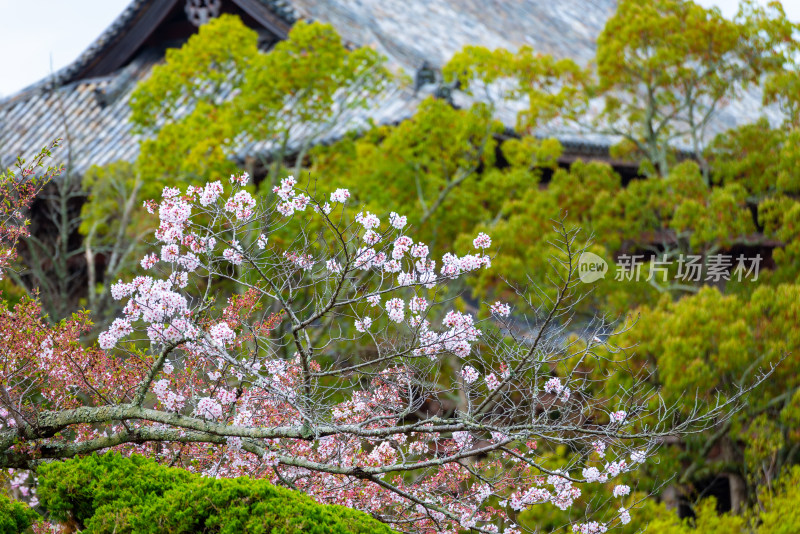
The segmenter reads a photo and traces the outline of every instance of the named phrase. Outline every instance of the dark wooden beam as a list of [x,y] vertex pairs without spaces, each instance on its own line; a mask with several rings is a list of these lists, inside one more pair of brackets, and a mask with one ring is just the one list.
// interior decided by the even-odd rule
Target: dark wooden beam
[[127,63],[142,45],[166,18],[180,0],[156,0],[151,2],[139,12],[134,20],[130,21],[127,29],[122,31],[113,44],[107,45],[102,52],[98,53],[84,68],[74,74],[72,79],[82,79],[107,75],[112,73]]
[[282,40],[287,38],[291,26],[276,15],[267,7],[257,0],[233,0],[233,2],[241,8],[245,12]]

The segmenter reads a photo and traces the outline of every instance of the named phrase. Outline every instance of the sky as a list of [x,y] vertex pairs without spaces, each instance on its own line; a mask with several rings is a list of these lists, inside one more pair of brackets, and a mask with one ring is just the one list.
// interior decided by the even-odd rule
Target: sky
[[[0,0],[0,98],[14,93],[67,65],[79,56],[110,24],[129,4],[131,0]],[[738,0],[697,0],[702,6],[718,6],[725,16],[732,16],[736,11]],[[800,21],[800,0],[783,0],[783,4],[789,18],[794,21]],[[767,0],[758,0],[763,3]]]

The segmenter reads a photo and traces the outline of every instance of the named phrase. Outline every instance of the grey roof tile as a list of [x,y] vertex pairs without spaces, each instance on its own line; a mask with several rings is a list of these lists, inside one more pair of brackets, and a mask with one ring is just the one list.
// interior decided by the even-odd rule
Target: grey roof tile
[[[613,0],[289,0],[258,0],[289,24],[301,17],[333,23],[345,41],[375,48],[387,56],[392,67],[412,73],[424,60],[441,67],[457,50],[468,44],[515,49],[527,43],[538,51],[587,63],[594,55],[596,38],[615,5]],[[48,80],[44,80],[0,102],[0,155],[5,165],[18,154],[30,156],[55,138],[69,135],[73,169],[82,173],[92,165],[109,163],[119,159],[134,160],[138,151],[138,139],[131,134],[129,98],[136,81],[147,75],[156,58],[143,56],[111,76],[66,83],[70,77],[103,50],[148,3],[159,0],[134,0],[117,20],[73,63]],[[350,129],[366,127],[370,119],[379,124],[395,123],[411,116],[419,103],[435,87],[431,84],[415,96],[409,88],[391,86],[366,110],[347,111],[338,123],[326,126],[322,141],[340,138]],[[762,113],[756,94],[749,94],[732,104],[719,115],[714,131],[752,120]],[[571,146],[593,150],[610,145],[615,139],[572,129],[550,127],[537,135],[555,135]],[[505,102],[497,109],[497,118],[513,128],[516,114],[525,102]],[[123,75],[129,77],[120,94],[104,106],[95,93],[106,89]],[[245,144],[239,153],[269,152],[273,146],[269,139]],[[297,131],[292,143],[295,148],[301,146],[308,132]],[[69,153],[65,142],[55,156],[65,161]],[[463,94],[456,94],[457,103],[469,104]]]

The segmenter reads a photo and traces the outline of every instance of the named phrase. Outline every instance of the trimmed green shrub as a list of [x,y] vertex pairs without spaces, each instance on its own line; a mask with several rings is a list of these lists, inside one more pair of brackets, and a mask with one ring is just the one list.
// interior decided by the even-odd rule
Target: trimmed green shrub
[[30,528],[34,521],[38,519],[39,515],[27,505],[18,501],[11,500],[6,495],[0,494],[0,534],[17,534],[25,532]]
[[181,469],[166,467],[141,456],[124,457],[114,452],[44,465],[40,469],[39,499],[54,520],[74,524],[87,534],[220,533],[284,534],[297,533],[311,534],[390,533],[394,531],[367,514],[341,506],[321,505],[304,494],[275,486],[266,481],[243,477],[235,479],[221,479],[207,478]]

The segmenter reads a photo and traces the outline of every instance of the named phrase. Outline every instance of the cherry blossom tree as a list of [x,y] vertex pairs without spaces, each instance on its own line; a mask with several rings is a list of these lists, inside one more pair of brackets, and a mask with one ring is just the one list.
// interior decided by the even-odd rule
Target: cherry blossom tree
[[[614,345],[614,336],[628,328],[599,319],[580,329],[571,323],[571,311],[583,295],[576,276],[581,247],[578,231],[555,222],[558,238],[549,276],[552,288],[516,288],[524,309],[495,301],[479,308],[457,295],[458,280],[492,266],[492,240],[485,232],[476,236],[470,250],[436,253],[408,236],[406,215],[359,212],[344,188],[323,195],[314,183],[301,190],[293,177],[284,178],[268,198],[253,198],[246,174],[182,190],[166,187],[160,201],[147,201],[144,208],[159,219],[158,248],[140,261],[148,274],[112,285],[112,294],[125,308],[93,346],[79,341],[92,324],[87,312],[48,327],[35,300],[25,300],[0,315],[0,468],[31,469],[41,462],[111,449],[140,453],[211,476],[256,476],[307,493],[319,501],[363,509],[403,532],[520,532],[514,517],[531,506],[580,507],[568,528],[581,533],[604,532],[629,520],[637,499],[631,491],[631,475],[668,437],[703,430],[725,418],[749,387],[714,403],[680,411],[664,403],[648,376],[629,367],[629,349]],[[596,397],[591,373],[603,345],[603,365],[620,385],[615,396]],[[572,452],[569,460],[554,466],[547,451],[562,446]],[[613,501],[594,499],[593,486],[613,484]],[[225,286],[237,288],[232,297],[219,297]]]
[[16,257],[16,248],[20,239],[29,236],[28,226],[29,222],[25,215],[34,199],[52,178],[60,175],[63,171],[63,166],[46,166],[46,159],[51,156],[51,151],[59,146],[60,140],[56,140],[50,145],[44,148],[29,161],[18,158],[14,167],[0,172],[0,231],[0,272],[7,272]]

